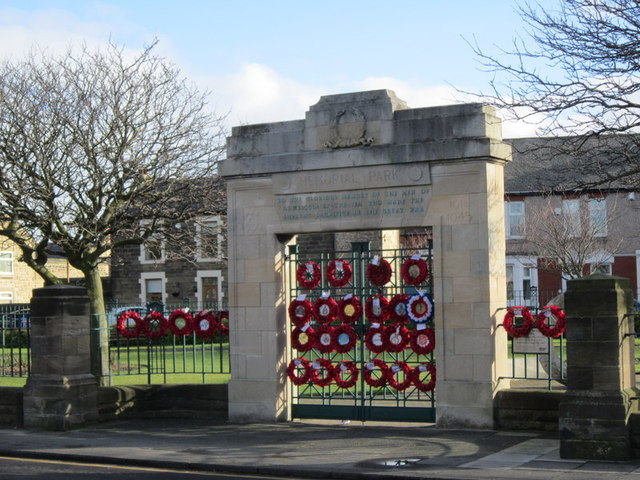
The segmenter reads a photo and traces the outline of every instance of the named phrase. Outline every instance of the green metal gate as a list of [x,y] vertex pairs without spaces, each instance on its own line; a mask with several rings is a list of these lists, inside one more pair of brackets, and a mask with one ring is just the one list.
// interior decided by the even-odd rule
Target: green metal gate
[[[433,315],[431,249],[370,251],[366,243],[353,245],[353,251],[298,254],[296,246],[291,248],[288,257],[289,294],[288,305],[291,357],[287,372],[292,391],[292,417],[298,418],[435,422],[434,390],[436,373],[432,350],[435,344],[432,320]],[[390,273],[390,279],[381,286],[385,279],[384,275]]]

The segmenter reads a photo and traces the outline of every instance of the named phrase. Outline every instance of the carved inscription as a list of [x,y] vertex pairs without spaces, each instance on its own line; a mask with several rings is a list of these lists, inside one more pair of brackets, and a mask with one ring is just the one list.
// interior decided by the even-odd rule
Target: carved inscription
[[327,219],[347,219],[360,218],[364,220],[376,219],[385,216],[392,216],[407,217],[416,216],[423,217],[426,213],[430,196],[430,187],[400,187],[387,189],[340,191],[311,194],[277,195],[277,208],[283,222],[313,221]]

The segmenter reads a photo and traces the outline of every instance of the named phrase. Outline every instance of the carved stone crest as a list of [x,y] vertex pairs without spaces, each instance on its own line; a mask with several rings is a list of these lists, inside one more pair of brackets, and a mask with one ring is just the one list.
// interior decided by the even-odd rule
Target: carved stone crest
[[367,120],[363,112],[357,108],[353,107],[347,110],[339,110],[335,116],[335,120],[330,129],[330,139],[324,143],[324,147],[332,149],[353,147],[356,146],[368,146],[372,144],[374,139],[367,136]]

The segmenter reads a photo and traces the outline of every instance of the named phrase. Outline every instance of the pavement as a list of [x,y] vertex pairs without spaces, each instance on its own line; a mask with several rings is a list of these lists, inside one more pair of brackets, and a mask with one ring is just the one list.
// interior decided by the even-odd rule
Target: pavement
[[312,421],[271,424],[231,424],[189,419],[137,419],[117,421],[65,432],[47,432],[18,429],[0,429],[0,456],[8,456],[189,470],[311,478],[366,479],[553,479],[569,480],[610,479],[640,479],[640,461],[618,462],[577,461],[560,459],[558,452],[559,442],[555,436],[536,432],[518,432],[439,429],[429,424],[370,423],[329,421]]

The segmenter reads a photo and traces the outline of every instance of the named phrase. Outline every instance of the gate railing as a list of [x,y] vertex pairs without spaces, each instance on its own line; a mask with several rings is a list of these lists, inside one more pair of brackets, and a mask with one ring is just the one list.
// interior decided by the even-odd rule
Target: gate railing
[[[310,418],[365,419],[421,421],[435,421],[435,399],[433,390],[424,392],[412,384],[406,386],[407,377],[401,372],[393,372],[397,377],[394,387],[388,382],[380,386],[371,385],[365,382],[363,372],[375,361],[381,361],[388,366],[406,364],[411,370],[425,363],[435,365],[432,353],[419,355],[410,348],[405,348],[398,352],[386,352],[375,353],[369,350],[363,340],[371,327],[365,316],[365,302],[370,296],[380,294],[389,299],[400,294],[415,295],[419,290],[431,294],[431,249],[420,249],[419,254],[427,260],[429,275],[424,283],[416,287],[404,285],[400,273],[402,262],[418,251],[402,249],[384,250],[341,251],[299,254],[296,248],[292,248],[287,259],[288,285],[288,303],[302,295],[313,304],[326,291],[336,302],[350,294],[359,298],[362,308],[362,313],[353,326],[358,339],[352,349],[343,353],[336,351],[322,352],[315,348],[304,352],[291,348],[291,362],[304,360],[319,368],[320,375],[327,375],[326,368],[343,368],[344,362],[351,362],[358,371],[358,379],[353,386],[344,389],[333,382],[326,385],[315,381],[306,381],[297,386],[292,381],[293,416]],[[366,278],[366,269],[376,256],[389,262],[392,273],[390,281],[382,287],[373,286]],[[337,259],[346,261],[352,266],[352,277],[349,283],[343,287],[330,286],[326,272],[330,262]],[[318,287],[310,289],[301,288],[296,276],[299,266],[310,261],[319,265],[321,276]],[[309,325],[315,330],[321,326],[315,320]],[[329,324],[335,327],[340,325],[340,321],[334,321]],[[289,322],[290,336],[295,327]]]
[[[194,332],[179,336],[168,333],[152,338],[143,334],[127,337],[119,333],[116,327],[118,317],[125,311],[135,311],[143,318],[150,311],[159,311],[167,318],[175,308],[186,308],[182,303],[173,305],[129,305],[116,307],[112,304],[107,317],[107,325],[106,329],[109,340],[109,372],[107,376],[107,384],[182,383],[227,383],[230,374],[229,361],[228,320],[226,316],[220,328],[205,339]],[[29,376],[31,363],[30,341],[30,304],[25,304],[0,305],[0,378],[14,377],[18,381]],[[192,304],[189,312],[194,313],[200,310],[212,310],[219,313],[217,304]],[[5,380],[5,384],[14,384]]]

